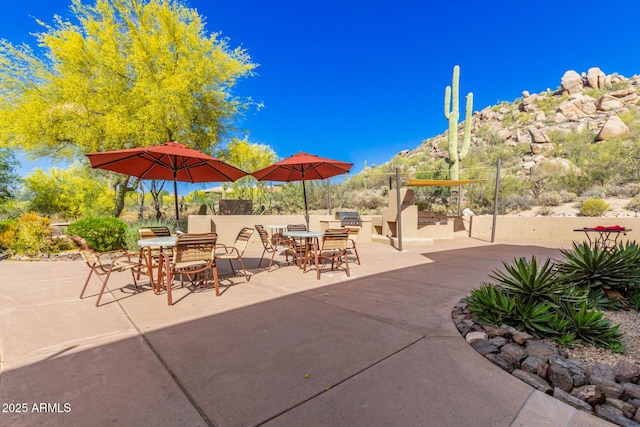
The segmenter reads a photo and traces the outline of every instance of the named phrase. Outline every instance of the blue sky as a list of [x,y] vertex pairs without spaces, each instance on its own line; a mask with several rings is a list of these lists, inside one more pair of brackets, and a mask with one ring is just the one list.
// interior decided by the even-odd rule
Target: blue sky
[[[249,111],[239,125],[249,131],[249,141],[270,145],[281,158],[301,150],[354,163],[353,173],[360,171],[364,165],[381,164],[403,149],[414,149],[422,140],[442,133],[447,125],[443,112],[444,89],[450,84],[453,65],[461,65],[461,106],[466,92],[474,92],[474,112],[502,101],[512,101],[520,97],[523,90],[534,93],[557,88],[565,70],[584,72],[595,65],[608,74],[616,72],[628,77],[640,73],[639,36],[633,20],[640,15],[640,1],[626,0],[611,4],[590,0],[572,1],[542,0],[523,2],[500,0],[488,2],[457,1],[429,2],[422,0],[326,0],[322,1],[264,0],[188,0],[187,4],[206,18],[207,30],[229,38],[230,47],[243,46],[259,66],[256,76],[240,82],[235,93],[264,103],[264,109]],[[40,30],[32,17],[51,23],[55,14],[68,15],[70,0],[26,0],[5,5],[0,21],[0,36],[14,43],[35,41],[30,32]],[[33,164],[24,164],[22,171],[28,171]]]

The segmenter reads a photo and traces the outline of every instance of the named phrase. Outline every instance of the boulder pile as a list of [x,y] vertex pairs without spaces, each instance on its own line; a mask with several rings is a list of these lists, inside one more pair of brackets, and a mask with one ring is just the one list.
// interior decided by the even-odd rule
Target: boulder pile
[[[637,109],[640,98],[640,76],[626,77],[615,73],[607,75],[596,66],[585,72],[579,73],[573,70],[567,71],[561,78],[559,88],[538,93],[522,92],[522,98],[510,103],[501,103],[495,106],[489,106],[473,113],[471,128],[473,145],[483,147],[498,141],[509,147],[527,148],[521,160],[519,176],[530,176],[543,162],[557,157],[559,147],[564,137],[571,133],[590,132],[593,136],[592,143],[623,137],[629,134],[630,130],[618,115]],[[409,157],[428,155],[432,158],[448,158],[446,130],[443,134],[423,141],[421,145],[413,150],[405,150],[397,155]],[[571,165],[569,169],[575,171],[575,166]],[[462,131],[461,124],[458,132]]]

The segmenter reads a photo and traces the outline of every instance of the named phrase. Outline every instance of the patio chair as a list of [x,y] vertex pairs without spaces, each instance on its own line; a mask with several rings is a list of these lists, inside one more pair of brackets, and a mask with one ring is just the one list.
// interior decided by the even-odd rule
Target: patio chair
[[349,236],[347,244],[347,250],[353,250],[356,259],[355,261],[358,265],[362,265],[361,264],[359,256],[356,245],[357,237],[361,227],[357,226],[346,226],[349,232]]
[[[295,256],[296,264],[301,265],[301,260],[304,259],[305,248],[306,246],[299,241],[295,239],[291,239],[292,249],[291,253]],[[307,226],[304,224],[288,224],[287,227],[287,231],[307,231]]]
[[[171,236],[171,233],[168,227],[164,226],[143,226],[138,230],[139,234],[139,239],[143,240],[156,237],[162,237]],[[140,263],[148,261],[150,266],[157,266],[162,252],[162,248],[147,248],[141,247],[139,253],[139,261]],[[137,279],[141,278],[139,273]],[[150,258],[147,260],[147,254]],[[149,252],[145,255],[145,251]]]
[[224,259],[228,260],[234,276],[236,275],[236,271],[233,266],[232,260],[237,260],[240,264],[246,281],[249,281],[250,277],[247,273],[242,258],[248,244],[250,238],[254,231],[254,229],[249,227],[244,227],[238,234],[234,242],[233,246],[229,246],[222,244],[218,244],[216,247],[216,252],[215,259]]
[[146,265],[131,259],[133,255],[124,250],[118,250],[102,252],[95,251],[83,237],[75,236],[66,236],[76,247],[82,258],[90,270],[89,274],[85,282],[80,295],[80,299],[82,299],[92,276],[95,273],[102,283],[95,306],[98,307],[102,296],[107,286],[110,277],[113,272],[131,271],[134,284],[137,288],[136,273],[146,272]]
[[347,277],[350,277],[349,262],[347,254],[347,248],[349,236],[349,230],[346,228],[340,228],[338,229],[326,229],[321,239],[320,246],[310,248],[306,251],[304,270],[306,272],[308,261],[312,260],[316,269],[317,279],[320,279],[321,265],[324,266],[331,259],[331,271],[336,270],[343,262]]
[[286,258],[286,262],[289,263],[289,255],[293,256],[295,263],[296,256],[293,246],[292,240],[282,235],[274,236],[274,238],[270,238],[269,235],[264,226],[256,224],[255,229],[257,230],[264,248],[258,267],[260,267],[262,261],[266,253],[272,254],[267,271],[270,271],[276,253],[280,251],[284,250]]
[[164,275],[166,280],[164,285],[167,291],[167,301],[169,306],[173,305],[172,294],[172,285],[175,277],[180,274],[181,278],[186,277],[194,287],[198,285],[204,286],[207,272],[212,272],[216,296],[220,296],[219,287],[218,274],[215,259],[215,251],[217,239],[217,235],[214,231],[209,233],[185,233],[181,234],[176,237],[176,242],[171,255],[166,252],[162,253],[159,269],[159,282]]

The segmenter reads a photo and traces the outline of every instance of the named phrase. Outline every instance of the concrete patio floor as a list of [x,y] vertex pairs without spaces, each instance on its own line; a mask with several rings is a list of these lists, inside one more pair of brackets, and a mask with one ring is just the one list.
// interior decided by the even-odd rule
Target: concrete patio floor
[[89,269],[80,261],[40,262],[0,261],[0,373],[0,426],[94,426],[98,425],[159,426],[604,426],[611,424],[559,402],[509,375],[474,351],[456,330],[450,315],[452,306],[488,276],[489,271],[518,256],[558,257],[557,243],[533,242],[490,243],[467,238],[458,238],[400,252],[382,244],[357,242],[363,265],[352,265],[350,279],[341,271],[323,273],[318,281],[314,271],[304,273],[295,266],[274,267],[270,273],[257,266],[262,249],[249,248],[244,258],[252,276],[248,283],[240,276],[229,278],[229,264],[220,264],[223,288],[218,298],[211,288],[191,292],[185,287],[174,292],[174,307],[167,306],[165,294],[155,295],[148,286],[133,288],[130,274],[115,274],[99,308],[94,307],[99,281],[92,280],[85,300],[77,299]]

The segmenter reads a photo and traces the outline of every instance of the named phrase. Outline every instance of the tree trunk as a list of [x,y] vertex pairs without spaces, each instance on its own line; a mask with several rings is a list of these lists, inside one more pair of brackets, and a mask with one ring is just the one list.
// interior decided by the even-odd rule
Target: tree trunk
[[160,197],[164,184],[164,182],[158,186],[158,181],[154,180],[151,183],[150,193],[153,199],[153,205],[156,212],[156,220],[160,220],[162,215],[161,207],[160,202]]
[[138,220],[141,221],[144,219],[144,195],[145,197],[144,187],[141,183],[139,186],[140,190],[140,198],[138,210]]
[[[126,194],[132,188],[136,188],[140,180],[141,179],[129,176],[123,176],[119,177],[115,180],[115,187],[116,195],[114,213],[114,217],[119,217],[124,209],[124,202]],[[132,177],[134,179],[132,183],[131,181]]]
[[114,217],[119,217],[124,209],[124,200],[128,187],[129,181],[131,177],[125,176],[120,177],[116,178],[114,187],[116,192],[114,212]]

